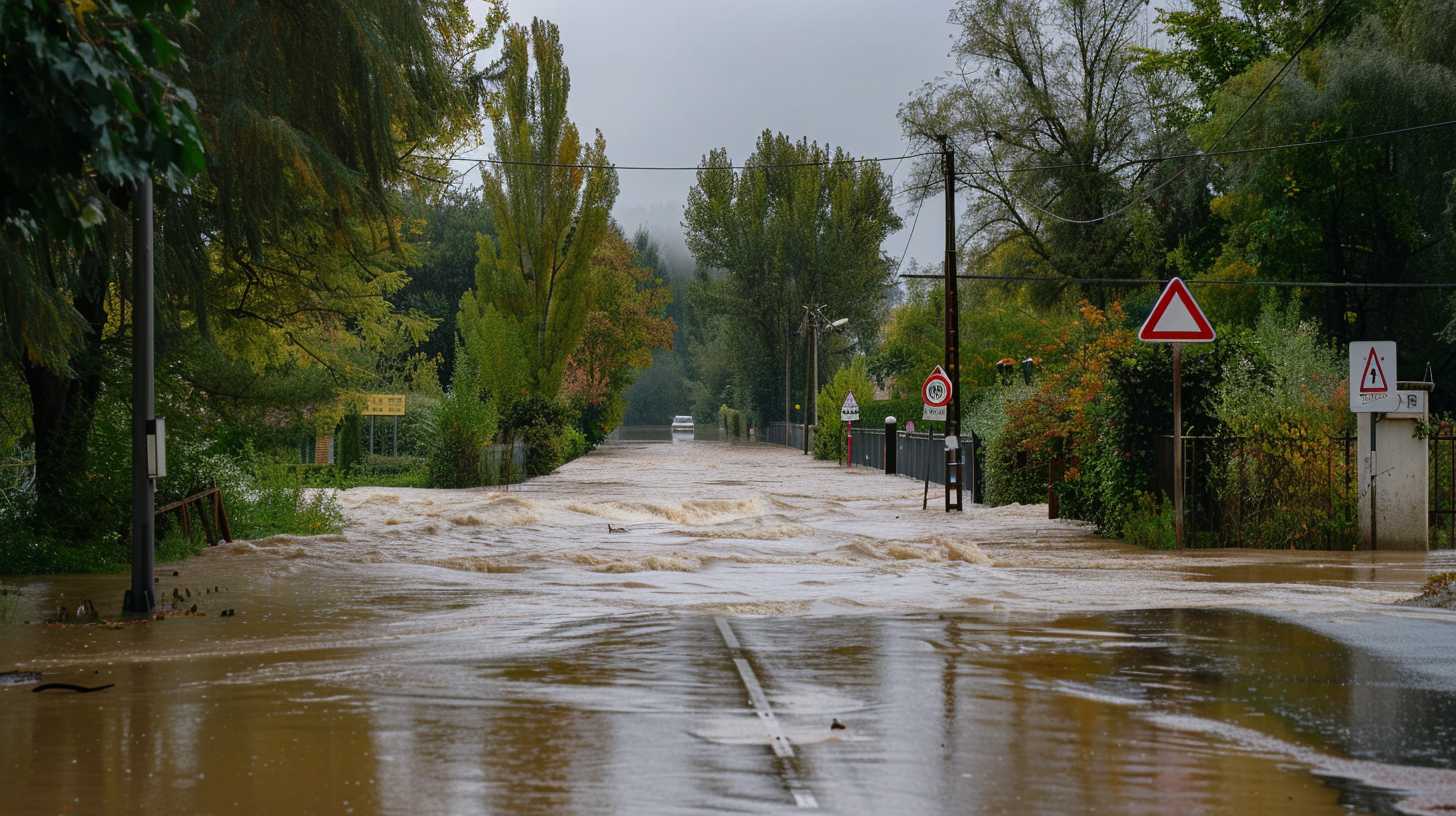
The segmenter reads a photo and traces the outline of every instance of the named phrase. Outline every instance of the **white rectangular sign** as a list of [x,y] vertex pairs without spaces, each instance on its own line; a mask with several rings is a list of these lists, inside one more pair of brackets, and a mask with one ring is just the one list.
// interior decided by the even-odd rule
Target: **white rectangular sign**
[[841,407],[841,421],[859,421],[860,417],[860,408],[852,392],[847,395]]
[[1395,341],[1355,341],[1349,345],[1349,388],[1350,408],[1351,412],[1393,412],[1400,409],[1397,391],[1397,350]]
[[947,407],[943,405],[939,406],[924,405],[924,407],[922,419],[926,420],[945,421],[947,417]]

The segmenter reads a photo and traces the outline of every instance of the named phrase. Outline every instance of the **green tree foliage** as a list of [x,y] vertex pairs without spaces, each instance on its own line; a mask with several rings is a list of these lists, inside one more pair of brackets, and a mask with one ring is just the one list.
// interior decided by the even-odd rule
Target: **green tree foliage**
[[604,139],[599,131],[593,144],[583,144],[576,126],[565,116],[570,83],[557,26],[537,18],[530,27],[512,26],[505,32],[502,88],[491,113],[495,148],[500,162],[484,172],[485,194],[497,235],[480,237],[475,287],[462,298],[459,325],[468,345],[492,350],[483,360],[501,360],[511,367],[523,363],[523,376],[512,375],[499,384],[513,390],[492,392],[498,397],[518,390],[550,400],[558,396],[566,363],[584,332],[595,288],[592,278],[592,256],[608,230],[608,214],[617,194],[617,175],[607,164]]
[[1185,6],[1158,10],[1158,22],[1170,39],[1167,49],[1150,51],[1143,55],[1143,68],[1157,71],[1170,70],[1186,79],[1192,86],[1198,109],[1190,112],[1189,121],[1204,118],[1212,109],[1214,97],[1228,81],[1250,69],[1255,63],[1278,53],[1287,54],[1310,34],[1316,21],[1328,12],[1332,15],[1323,29],[1315,33],[1314,43],[1344,35],[1364,11],[1391,5],[1386,1],[1329,5],[1307,0],[1242,0],[1233,3],[1222,0],[1193,0]]
[[[0,227],[5,237],[3,263],[8,275],[19,275],[27,267],[17,258],[22,244],[37,240],[51,249],[83,249],[89,232],[107,220],[107,198],[124,203],[137,183],[153,176],[174,189],[203,167],[194,96],[171,75],[187,66],[168,30],[193,7],[191,0],[93,0],[85,3],[50,0],[13,0],[0,9],[0,61],[5,78],[0,87],[0,142],[6,146],[6,160],[0,168]],[[56,290],[26,291],[12,281],[8,300],[25,295],[49,306],[32,318],[52,317],[54,325],[12,326],[12,342],[23,342],[26,356],[63,366],[68,337],[46,337],[46,332],[78,327],[77,320],[54,319],[67,313]]]
[[840,409],[848,394],[853,393],[860,404],[868,402],[875,393],[864,357],[854,357],[850,364],[839,369],[817,395],[818,411],[814,432],[813,449],[816,458],[840,460],[845,456],[845,424],[840,418]]
[[[960,324],[961,350],[961,384],[963,403],[975,398],[981,390],[998,386],[997,362],[1010,358],[1018,363],[1029,357],[1040,361],[1074,319],[1062,306],[1037,304],[1031,291],[1023,287],[984,283],[961,289]],[[891,385],[894,397],[918,399],[922,381],[936,365],[944,365],[944,288],[940,282],[912,286],[904,302],[893,308],[885,325],[884,343],[870,363],[870,373]]]
[[[879,250],[883,239],[902,225],[891,204],[891,183],[877,163],[857,163],[845,151],[764,131],[741,171],[735,172],[726,149],[714,149],[700,163],[696,183],[689,192],[684,217],[687,244],[701,267],[719,269],[724,273],[700,280],[697,303],[706,316],[726,319],[718,324],[708,323],[704,336],[712,338],[712,352],[726,357],[720,391],[707,390],[704,396],[709,406],[729,397],[738,406],[756,409],[761,417],[782,417],[784,360],[806,304],[824,305],[827,313],[850,319],[847,331],[860,338],[873,338],[882,315],[894,263]],[[712,386],[710,371],[700,371],[703,386]]]
[[[135,157],[140,168],[169,183],[189,166],[187,144],[178,148],[178,172],[161,162],[169,155],[157,139],[180,138],[195,94],[196,130],[208,158],[204,172],[157,195],[160,395],[176,391],[188,407],[203,403],[225,415],[232,406],[251,406],[257,419],[268,402],[318,403],[370,374],[372,357],[404,336],[418,341],[431,326],[428,316],[398,312],[387,299],[402,286],[411,248],[401,242],[397,191],[443,173],[442,164],[420,157],[475,128],[491,71],[477,69],[471,54],[490,42],[504,11],[492,4],[485,28],[476,30],[463,0],[244,4],[204,0],[184,22],[165,12],[187,8],[182,3],[40,3],[53,13],[77,15],[79,30],[94,39],[72,42],[77,54],[90,53],[105,67],[113,57],[95,50],[120,37],[142,56],[123,60],[141,79],[134,89],[121,79],[106,84],[122,109],[155,129],[104,130],[145,142]],[[128,240],[116,197],[76,199],[78,207],[96,203],[106,217],[84,251],[59,245],[60,232],[44,234],[46,251],[23,255],[30,280],[44,280],[71,309],[74,342],[16,355],[29,385],[41,504],[63,503],[87,472],[86,443],[112,354],[126,347]],[[29,126],[37,133],[79,127],[59,104],[28,107]],[[92,179],[105,179],[107,152],[77,153]],[[7,337],[21,330],[12,307],[42,313],[7,294]],[[180,48],[175,87],[158,68]],[[6,55],[7,87],[43,88],[42,77],[10,84],[11,57]],[[327,372],[320,395],[315,378],[299,374],[313,368]],[[103,15],[139,13],[135,25]],[[177,109],[154,110],[153,95]],[[55,174],[58,188],[66,185],[64,168]]]
[[[928,84],[899,111],[903,129],[918,149],[938,149],[934,137],[948,134],[956,146],[958,172],[965,174],[964,221],[974,251],[971,259],[1004,274],[1053,274],[1074,277],[1141,277],[1161,263],[1160,226],[1137,195],[1149,183],[1159,181],[1159,165],[1139,161],[1180,143],[1181,134],[1158,114],[1161,89],[1152,73],[1138,71],[1137,39],[1143,0],[960,0],[950,14],[959,34],[953,51],[961,72]],[[1170,187],[1161,203],[1206,221],[1205,197],[1197,183]],[[940,160],[926,160],[917,166],[914,185],[926,192],[942,187]],[[1087,295],[1101,304],[1112,295],[1108,287],[1094,287]],[[1101,220],[1128,207],[1130,217]]]
[[114,301],[111,288],[127,262],[116,254],[125,243],[124,208],[139,181],[153,176],[166,188],[181,189],[203,164],[194,97],[174,75],[186,66],[169,32],[192,5],[186,2],[56,2],[17,0],[0,8],[0,139],[7,151],[0,173],[0,363],[23,378],[30,403],[30,433],[37,461],[36,488],[44,507],[41,517],[59,518],[62,494],[87,468],[87,450],[103,375],[103,333]]
[[[493,439],[499,427],[499,411],[496,403],[490,399],[481,380],[481,365],[462,364],[455,367],[450,387],[435,408],[432,422],[427,429],[428,483],[434,487],[456,488],[477,486],[483,483],[484,475],[482,457],[485,446]],[[468,361],[469,351],[457,348],[456,359],[464,362]]]
[[[1291,280],[1373,282],[1451,280],[1456,247],[1450,239],[1449,174],[1456,170],[1449,129],[1224,158],[1226,183],[1212,206],[1224,226],[1224,241],[1213,271],[1245,269],[1248,276]],[[1391,13],[1367,12],[1348,36],[1307,53],[1235,132],[1227,146],[1251,146],[1351,136],[1456,118],[1456,7],[1445,0],[1410,0]],[[1406,360],[1443,363],[1448,357],[1428,327],[1447,323],[1451,309],[1438,299],[1411,297],[1409,291],[1353,289],[1312,289],[1300,298],[1325,332],[1339,341],[1377,336],[1398,339]],[[1284,61],[1278,58],[1258,62],[1226,84],[1214,98],[1211,120],[1193,132],[1205,145],[1239,113]],[[1243,313],[1251,319],[1258,311],[1246,305]]]
[[639,372],[651,365],[654,350],[670,348],[676,327],[666,313],[671,292],[650,268],[637,265],[634,248],[613,223],[592,258],[592,279],[595,290],[580,340],[567,361],[562,395],[577,409],[581,433],[594,445],[619,424],[625,411],[625,393]]
[[490,213],[482,197],[475,191],[447,191],[438,196],[413,196],[407,204],[406,213],[410,221],[405,233],[406,240],[421,246],[416,262],[408,269],[408,282],[389,298],[398,311],[421,313],[437,322],[423,343],[408,346],[409,351],[440,361],[439,374],[447,383],[451,375],[459,330],[457,320],[461,298],[474,285],[479,236],[494,234]]

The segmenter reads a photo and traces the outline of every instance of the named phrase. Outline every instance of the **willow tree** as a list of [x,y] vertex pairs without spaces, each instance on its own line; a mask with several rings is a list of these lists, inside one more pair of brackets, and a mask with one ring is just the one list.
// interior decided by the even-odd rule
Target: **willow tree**
[[902,225],[891,204],[891,182],[876,162],[857,162],[844,151],[764,131],[741,171],[735,172],[726,149],[713,150],[702,161],[683,213],[687,244],[701,267],[725,270],[727,274],[700,284],[697,305],[717,324],[720,335],[708,354],[727,349],[728,379],[735,403],[749,403],[766,417],[780,417],[784,402],[784,358],[806,304],[825,305],[833,318],[849,318],[848,331],[868,341],[876,337],[895,263],[880,250],[882,241]]
[[483,172],[485,198],[498,234],[480,237],[475,287],[463,296],[458,323],[474,362],[485,370],[485,381],[495,397],[509,401],[525,395],[554,400],[560,391],[566,362],[581,338],[593,300],[592,257],[607,230],[609,213],[618,189],[615,171],[607,164],[604,139],[599,130],[590,146],[583,143],[577,127],[566,116],[570,80],[557,25],[536,18],[529,26],[509,26],[504,35],[503,76],[491,115],[497,161]]
[[[422,338],[430,321],[393,309],[386,297],[404,284],[410,249],[398,238],[397,190],[444,174],[443,164],[423,157],[477,129],[481,102],[493,75],[493,66],[477,67],[471,54],[488,45],[504,19],[499,3],[491,3],[485,28],[477,29],[463,0],[324,0],[307,3],[235,3],[230,0],[200,0],[186,19],[157,19],[144,29],[121,32],[151,50],[180,49],[176,82],[192,92],[163,95],[163,101],[196,99],[196,127],[206,159],[205,171],[157,197],[157,234],[159,393],[178,378],[191,398],[188,408],[230,400],[251,404],[280,375],[310,367],[327,370],[342,385],[370,346],[401,333]],[[87,470],[85,441],[97,399],[104,399],[103,375],[125,348],[129,292],[122,279],[129,250],[117,202],[101,196],[94,209],[122,227],[103,253],[71,258],[61,298],[86,309],[74,332],[81,339],[48,356],[27,358],[58,385],[29,388],[35,420],[38,499],[57,502]],[[70,115],[69,109],[42,100],[27,109],[32,126],[43,130]],[[56,10],[121,7],[120,3],[49,3]],[[108,153],[96,148],[83,158],[103,171]],[[53,456],[47,438],[68,440],[65,457]],[[108,22],[92,16],[89,36],[104,35]],[[171,181],[169,166],[154,161],[146,170]],[[173,9],[186,4],[151,2],[132,5]]]
[[184,65],[175,42],[163,34],[192,4],[165,1],[66,3],[18,0],[0,7],[0,140],[7,152],[0,170],[0,363],[0,375],[22,379],[30,402],[30,425],[37,461],[36,484],[45,516],[62,509],[55,500],[85,467],[88,438],[103,369],[102,334],[115,301],[112,290],[125,268],[126,207],[138,183],[153,176],[163,188],[179,189],[203,164],[193,96],[175,80]]

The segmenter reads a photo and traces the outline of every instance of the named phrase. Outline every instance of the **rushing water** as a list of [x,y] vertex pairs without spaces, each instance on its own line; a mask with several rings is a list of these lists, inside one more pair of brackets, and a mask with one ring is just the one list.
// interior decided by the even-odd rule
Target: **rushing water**
[[[113,626],[39,624],[57,608],[89,600],[114,617],[126,580],[113,576],[26,580],[11,624],[0,624],[0,669],[42,671],[45,680],[115,687],[87,695],[0,685],[0,767],[7,812],[114,812],[131,807],[207,812],[492,813],[790,811],[805,803],[842,813],[1058,813],[1437,812],[1456,803],[1456,615],[1391,607],[1432,571],[1453,568],[1451,556],[1268,552],[1146,553],[1099,540],[1077,524],[1047,521],[1043,507],[974,508],[959,516],[920,510],[922,484],[865,470],[847,471],[776,447],[680,441],[675,444],[618,443],[511,491],[360,488],[341,495],[349,523],[343,535],[230,543],[161,573],[158,597],[182,599],[164,620]],[[744,670],[759,684],[791,751],[777,756],[764,720],[750,705]]]

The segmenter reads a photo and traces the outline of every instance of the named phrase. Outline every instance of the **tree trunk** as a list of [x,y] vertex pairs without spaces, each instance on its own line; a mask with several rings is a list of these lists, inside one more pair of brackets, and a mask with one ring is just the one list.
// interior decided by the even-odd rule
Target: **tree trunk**
[[76,483],[87,474],[89,444],[103,372],[102,339],[106,318],[104,295],[106,290],[105,265],[95,254],[89,254],[83,262],[83,286],[90,291],[76,293],[73,305],[90,326],[81,348],[72,358],[70,375],[27,360],[22,360],[21,367],[30,395],[35,443],[37,518],[52,527],[63,528],[74,526],[86,528],[98,521],[95,507],[84,507],[71,503]]

